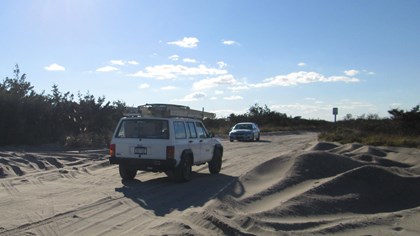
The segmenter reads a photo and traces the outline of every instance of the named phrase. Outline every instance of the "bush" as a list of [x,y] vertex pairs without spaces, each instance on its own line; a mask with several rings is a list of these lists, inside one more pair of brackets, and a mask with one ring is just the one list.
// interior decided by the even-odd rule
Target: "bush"
[[76,148],[100,148],[109,146],[111,137],[112,134],[106,133],[108,134],[103,134],[101,135],[93,133],[82,133],[75,136],[66,136],[64,140],[63,145],[67,148],[71,149]]
[[125,110],[125,104],[119,101],[114,103],[109,102],[105,103],[105,97],[96,98],[88,93],[86,95],[78,94],[78,101],[74,99],[74,95],[68,92],[63,94],[59,91],[58,86],[54,85],[52,91],[52,95],[39,94],[34,91],[32,86],[26,79],[26,75],[19,76],[20,71],[18,65],[16,65],[13,78],[6,78],[0,85],[0,146],[9,145],[33,145],[49,143],[59,143],[69,147],[104,146],[108,144],[113,129]]
[[402,111],[395,112],[395,110],[390,111],[390,113],[395,115],[390,119],[371,119],[367,118],[363,119],[359,117],[357,120],[349,120],[339,121],[328,129],[319,134],[319,140],[331,141],[343,143],[347,143],[356,142],[368,145],[383,146],[396,146],[415,147],[420,148],[420,140],[419,131],[417,127],[420,120],[415,120],[418,118],[412,118],[418,116],[413,113],[418,113],[417,106],[410,111],[408,111],[409,115],[407,115]]

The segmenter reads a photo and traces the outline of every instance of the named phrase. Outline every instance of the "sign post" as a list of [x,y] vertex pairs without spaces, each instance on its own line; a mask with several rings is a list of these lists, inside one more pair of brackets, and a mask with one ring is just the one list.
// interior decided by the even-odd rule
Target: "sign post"
[[336,121],[336,117],[338,113],[338,108],[334,107],[336,108],[333,108],[332,112],[334,116],[334,124]]

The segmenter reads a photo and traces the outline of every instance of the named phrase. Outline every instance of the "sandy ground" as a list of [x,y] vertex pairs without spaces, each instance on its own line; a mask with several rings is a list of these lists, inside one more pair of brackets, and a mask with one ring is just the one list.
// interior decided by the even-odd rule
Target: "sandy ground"
[[0,235],[180,235],[302,235],[323,234],[346,235],[420,235],[420,149],[363,146],[358,144],[343,145],[318,142],[316,133],[278,133],[262,136],[260,142],[232,142],[222,140],[225,149],[222,170],[219,175],[210,175],[207,165],[193,167],[193,180],[187,183],[172,182],[162,173],[139,172],[134,181],[126,182],[120,179],[117,166],[108,164],[106,150],[75,152],[0,150]]

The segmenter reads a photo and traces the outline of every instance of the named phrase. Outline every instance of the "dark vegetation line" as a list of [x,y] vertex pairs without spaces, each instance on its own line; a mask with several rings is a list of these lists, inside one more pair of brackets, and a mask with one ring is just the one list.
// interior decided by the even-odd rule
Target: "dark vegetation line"
[[13,78],[5,78],[0,85],[0,146],[13,145],[21,145],[58,144],[68,147],[99,146],[105,146],[108,142],[115,124],[122,115],[126,105],[121,101],[105,103],[105,97],[96,98],[88,93],[84,95],[79,93],[76,98],[73,94],[60,92],[57,85],[53,85],[52,90],[52,94],[39,94],[35,92],[32,85],[26,79],[26,74],[20,75],[20,70],[16,64]]
[[[107,102],[104,96],[96,98],[88,92],[84,95],[79,92],[76,97],[69,92],[64,93],[60,92],[57,85],[52,86],[52,94],[37,93],[26,79],[26,74],[20,75],[19,65],[15,65],[13,78],[6,77],[0,85],[0,146],[36,145],[45,144],[57,144],[69,148],[100,147],[106,147],[110,140],[115,126],[125,110],[126,105],[123,101]],[[389,111],[390,118],[380,118],[376,115],[369,114],[353,119],[351,114],[347,114],[342,121],[335,123],[319,120],[309,120],[298,117],[289,117],[284,113],[271,111],[265,104],[264,108],[255,103],[245,114],[237,115],[232,113],[228,118],[208,119],[204,121],[208,129],[213,133],[220,136],[227,134],[232,126],[238,122],[249,121],[257,123],[263,132],[304,130],[320,132],[319,139],[344,143],[351,142],[356,142],[373,145],[389,145],[415,147],[420,148],[420,107],[416,106],[408,111],[393,109]]]

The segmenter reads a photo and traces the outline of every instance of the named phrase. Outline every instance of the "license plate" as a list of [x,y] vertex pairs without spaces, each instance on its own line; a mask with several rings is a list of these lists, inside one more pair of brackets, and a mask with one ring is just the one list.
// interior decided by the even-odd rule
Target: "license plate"
[[147,154],[147,148],[145,147],[135,147],[134,152],[136,154]]

